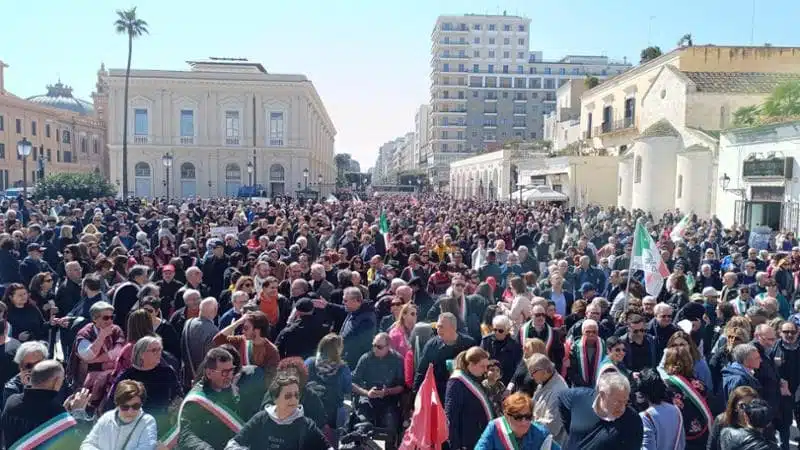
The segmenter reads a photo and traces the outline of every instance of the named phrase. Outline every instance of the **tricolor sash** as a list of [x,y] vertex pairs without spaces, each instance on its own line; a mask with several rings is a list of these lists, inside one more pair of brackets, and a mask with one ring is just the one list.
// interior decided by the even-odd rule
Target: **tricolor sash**
[[77,421],[67,412],[65,412],[44,423],[25,435],[9,447],[9,450],[31,450],[39,448],[45,448],[44,446],[55,438],[76,425]]
[[242,353],[242,366],[247,366],[253,364],[253,340],[245,340],[245,347]]
[[235,433],[239,433],[244,424],[236,414],[223,405],[218,404],[209,399],[202,391],[201,388],[190,392],[184,399],[180,407],[176,423],[161,439],[161,444],[168,448],[175,448],[177,444],[180,431],[180,422],[184,406],[190,402],[197,404],[202,407],[231,429]]
[[[581,376],[583,377],[584,382],[589,383],[592,379],[588,357],[588,353],[586,349],[586,339],[581,338],[577,346],[577,357],[580,369]],[[592,367],[598,368],[602,357],[606,353],[604,344],[601,338],[597,338],[597,346]]]
[[[499,440],[500,440],[502,445],[505,450],[522,450],[505,416],[502,416],[494,420]],[[549,433],[538,450],[550,450],[552,447],[552,435]]]
[[493,410],[491,404],[482,387],[471,378],[463,373],[461,370],[454,370],[450,378],[453,379],[457,379],[462,382],[473,395],[478,399],[482,406],[487,417],[487,421],[491,421],[493,417]]
[[[524,346],[525,341],[528,337],[532,329],[534,329],[533,318],[523,324],[520,330],[520,344]],[[545,328],[547,333],[547,337],[545,338],[546,352],[549,357],[551,346],[554,340],[554,333],[549,325],[545,324]]]
[[703,415],[705,419],[704,429],[702,434],[713,424],[714,418],[707,403],[705,398],[694,387],[687,379],[679,375],[668,375],[665,380],[681,391],[686,398],[687,396],[690,400]]

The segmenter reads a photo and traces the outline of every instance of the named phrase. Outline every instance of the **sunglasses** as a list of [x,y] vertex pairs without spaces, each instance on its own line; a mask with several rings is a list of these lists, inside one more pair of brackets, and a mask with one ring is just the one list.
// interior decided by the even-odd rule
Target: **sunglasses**
[[530,421],[534,418],[532,414],[518,414],[516,415],[510,414],[509,417],[517,421]]
[[386,345],[374,344],[372,347],[377,350],[382,350],[386,348],[388,346]]
[[113,319],[113,315],[103,315],[105,316],[101,316],[100,319],[105,321],[109,321]]
[[612,352],[617,353],[624,353],[626,352],[625,348],[619,347],[621,348],[616,348],[612,349]]
[[793,330],[781,330],[781,333],[786,334],[792,335],[797,334],[797,331]]
[[141,403],[135,403],[133,404],[127,404],[119,405],[119,409],[122,411],[131,411],[129,410],[137,411],[141,409],[142,405]]
[[453,285],[456,287],[465,287],[465,284],[459,283]]
[[495,328],[493,331],[496,333],[502,334],[506,332],[506,330],[505,329]]
[[542,318],[546,317],[546,314],[544,313],[536,313],[532,315],[536,318]]

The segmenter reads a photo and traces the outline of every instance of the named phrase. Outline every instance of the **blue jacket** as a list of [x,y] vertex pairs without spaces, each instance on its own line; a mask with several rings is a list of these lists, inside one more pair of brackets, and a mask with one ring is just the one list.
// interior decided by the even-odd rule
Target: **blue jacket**
[[364,301],[359,309],[351,313],[347,313],[343,306],[331,303],[327,303],[326,310],[332,312],[335,319],[339,322],[340,317],[344,315],[342,327],[339,334],[343,337],[343,358],[351,369],[355,368],[360,357],[365,353],[371,350],[372,340],[377,332],[377,320],[374,308],[372,303]]
[[730,398],[730,393],[736,388],[740,386],[749,386],[755,389],[761,395],[763,391],[761,383],[743,366],[739,362],[734,362],[722,369],[723,382],[723,394],[725,399]]
[[[550,449],[555,450],[560,450],[561,448],[558,443],[554,441],[548,429],[536,422],[532,422],[529,430],[524,436],[520,450],[541,450],[545,441],[550,441]],[[507,448],[500,439],[500,430],[503,425],[501,422],[503,418],[498,418],[489,423],[483,432],[474,450],[506,450]]]
[[33,260],[30,256],[26,256],[23,260],[19,267],[21,278],[22,276],[22,282],[26,287],[29,286],[31,279],[37,274],[43,272],[50,273],[55,275],[55,271],[50,266],[44,259],[40,259],[37,261]]
[[21,282],[20,269],[19,262],[9,250],[0,250],[0,284],[9,284],[15,282]]
[[[489,422],[483,404],[469,389],[461,380],[450,378],[447,383],[445,401],[445,411],[448,421],[450,448],[454,450],[463,448],[473,449],[478,441],[483,430]],[[480,385],[480,381],[473,378],[476,384]],[[463,375],[470,377],[469,373],[465,371]]]

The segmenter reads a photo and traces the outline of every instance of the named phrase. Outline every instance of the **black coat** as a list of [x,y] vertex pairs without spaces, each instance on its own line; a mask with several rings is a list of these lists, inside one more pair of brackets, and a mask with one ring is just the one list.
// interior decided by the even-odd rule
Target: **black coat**
[[280,332],[274,342],[280,354],[281,358],[296,356],[305,359],[315,355],[318,342],[327,334],[330,332],[330,329],[324,326],[321,314],[315,314],[307,316],[303,316],[289,324]]
[[[46,422],[65,412],[64,408],[59,402],[59,393],[55,391],[26,388],[23,393],[13,395],[8,399],[0,419],[0,431],[4,435],[5,443],[9,447],[27,434]],[[55,448],[78,448],[84,438],[82,427],[77,426],[72,428],[58,438]]]
[[723,429],[720,434],[720,450],[777,450],[779,447],[774,442],[770,442],[762,433],[756,430],[748,428],[735,428],[729,427]]
[[[463,381],[451,378],[447,383],[445,401],[445,410],[448,420],[449,436],[450,449],[473,449],[478,440],[489,422],[483,404],[464,383]],[[472,378],[469,372],[464,372],[464,376]],[[472,379],[476,384],[480,385],[480,380]]]
[[490,358],[498,361],[501,370],[503,383],[507,385],[512,378],[519,362],[522,360],[523,352],[521,344],[516,340],[509,336],[501,341],[496,339],[493,333],[484,337],[481,341],[481,347],[490,354]]

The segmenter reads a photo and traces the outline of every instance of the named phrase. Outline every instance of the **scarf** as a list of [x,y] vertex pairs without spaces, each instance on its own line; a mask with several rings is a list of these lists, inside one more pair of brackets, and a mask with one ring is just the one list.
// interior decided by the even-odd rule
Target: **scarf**
[[275,326],[279,319],[279,309],[278,305],[277,298],[270,298],[262,294],[260,303],[259,308],[266,316],[271,326]]
[[323,358],[318,354],[315,360],[315,366],[317,373],[321,376],[326,378],[334,376],[344,364],[343,362],[334,362]]

